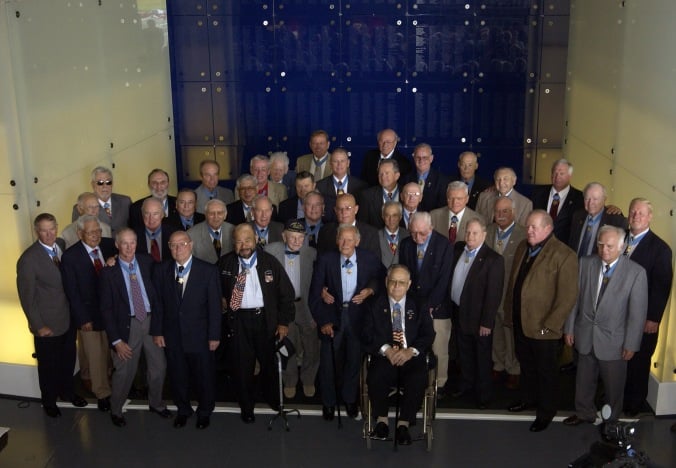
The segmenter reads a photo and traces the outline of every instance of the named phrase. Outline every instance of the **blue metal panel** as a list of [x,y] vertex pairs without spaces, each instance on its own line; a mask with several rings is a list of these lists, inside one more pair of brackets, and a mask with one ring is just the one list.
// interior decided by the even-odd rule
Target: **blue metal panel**
[[211,88],[211,84],[207,83],[188,83],[187,82],[177,84],[179,101],[175,103],[178,114],[176,118],[179,130],[178,135],[181,145],[210,145],[214,144],[213,132],[213,122]]
[[206,17],[200,16],[175,16],[170,19],[169,24],[173,34],[171,48],[176,77],[180,81],[202,81],[206,82],[210,80],[208,21]]

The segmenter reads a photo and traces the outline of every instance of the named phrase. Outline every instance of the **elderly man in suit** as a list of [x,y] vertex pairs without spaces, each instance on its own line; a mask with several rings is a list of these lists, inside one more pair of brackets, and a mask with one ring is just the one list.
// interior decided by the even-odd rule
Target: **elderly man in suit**
[[115,370],[112,377],[111,414],[112,423],[119,428],[127,425],[122,410],[137,371],[142,352],[147,364],[146,374],[149,392],[148,393],[149,410],[163,418],[170,418],[172,415],[162,400],[162,392],[166,370],[166,360],[163,350],[154,344],[150,331],[151,321],[155,319],[154,313],[158,308],[159,299],[153,285],[151,276],[153,265],[152,258],[142,253],[136,254],[137,238],[133,230],[126,228],[119,231],[116,235],[115,246],[120,251],[114,266],[102,269],[100,277],[100,309],[103,320]]
[[[508,197],[514,201],[515,209],[515,218],[517,223],[525,225],[527,217],[533,208],[532,201],[516,191],[514,187],[517,181],[517,176],[513,169],[506,167],[501,167],[495,171],[494,176],[496,191],[485,191],[480,194],[477,204],[476,211],[490,222],[496,200],[501,197]],[[567,242],[564,238],[563,242]]]
[[197,198],[196,192],[189,188],[182,188],[178,193],[176,199],[176,212],[171,214],[167,217],[166,222],[170,223],[177,230],[187,231],[205,220],[204,211],[204,206],[200,207],[200,212],[196,212]]
[[215,159],[208,159],[200,162],[199,170],[202,183],[195,189],[196,199],[196,212],[204,215],[206,203],[210,200],[215,199],[219,199],[226,205],[234,201],[234,192],[228,188],[219,185],[220,165]]
[[478,176],[476,172],[479,166],[477,156],[474,152],[466,151],[460,154],[458,158],[458,178],[454,179],[464,182],[468,187],[469,199],[467,206],[473,210],[476,210],[477,202],[480,194],[493,185],[490,182]]
[[658,337],[659,326],[669,298],[673,282],[672,250],[667,243],[651,230],[650,224],[653,216],[653,210],[651,202],[644,198],[636,198],[631,201],[629,208],[629,232],[625,254],[632,260],[642,266],[646,270],[648,285],[648,296],[647,315],[643,330],[643,335],[640,348],[628,364],[624,399],[625,413],[629,416],[635,416],[641,409],[647,397],[651,358],[656,348]]
[[526,218],[527,238],[517,248],[504,302],[505,324],[512,327],[514,332],[516,353],[521,365],[521,386],[522,400],[513,404],[507,409],[511,412],[520,412],[536,406],[536,418],[530,427],[530,432],[539,432],[546,429],[556,414],[559,401],[559,377],[558,368],[559,346],[563,333],[563,327],[576,302],[578,291],[577,282],[570,280],[577,277],[578,271],[577,255],[572,250],[553,236],[553,221],[545,210],[535,210]]
[[168,240],[172,233],[176,230],[172,224],[164,221],[164,213],[162,209],[162,200],[153,197],[144,199],[141,210],[142,212],[142,226],[135,229],[140,249],[144,252],[150,254],[154,261],[158,263],[171,257],[171,253],[168,244]]
[[205,209],[206,220],[193,227],[188,233],[193,243],[193,255],[209,263],[216,264],[220,258],[228,253],[232,250],[232,232],[235,226],[225,221],[227,214],[227,209],[224,203],[220,199],[215,199],[207,202]]
[[449,184],[446,191],[447,202],[447,206],[435,209],[430,214],[432,222],[436,231],[448,239],[448,242],[453,245],[457,241],[463,241],[466,228],[466,221],[479,215],[467,206],[469,199],[469,194],[468,187],[464,182],[456,181]]
[[358,230],[360,234],[360,248],[368,250],[379,258],[380,252],[377,229],[370,225],[356,220],[356,216],[360,208],[352,194],[347,193],[338,196],[334,209],[337,221],[325,224],[319,232],[317,252],[324,252],[330,250],[336,250],[336,240],[338,228],[340,224],[347,224],[355,226]]
[[474,390],[474,395],[479,409],[485,409],[493,397],[491,373],[492,367],[492,331],[494,327],[496,314],[500,303],[504,277],[504,259],[486,244],[486,225],[482,218],[475,218],[468,221],[464,241],[455,244],[453,272],[449,293],[451,299],[452,317],[456,331],[459,358],[462,376],[460,384],[453,396],[457,397],[467,394]]
[[293,286],[295,294],[295,317],[289,324],[289,331],[288,335],[296,350],[296,355],[301,357],[300,371],[294,356],[282,375],[284,388],[283,392],[286,398],[294,398],[296,394],[296,388],[300,377],[304,395],[308,397],[313,397],[315,393],[315,381],[319,365],[319,343],[316,324],[312,318],[308,305],[308,295],[316,253],[316,249],[304,245],[305,235],[305,225],[296,219],[287,220],[282,236],[284,242],[273,242],[265,246],[265,251],[273,255],[283,266]]
[[324,198],[321,193],[315,190],[306,194],[303,204],[303,216],[298,220],[303,223],[306,229],[305,245],[308,245],[316,249],[320,230],[325,222],[324,213]]
[[410,219],[413,214],[418,211],[421,202],[423,198],[422,190],[417,182],[409,182],[403,186],[400,192],[400,195],[402,207],[402,219],[400,222],[401,226],[408,229],[410,223]]
[[410,236],[401,242],[399,261],[408,268],[411,273],[412,285],[412,295],[419,310],[430,314],[433,318],[433,326],[436,334],[433,344],[433,350],[438,360],[438,373],[437,378],[438,394],[440,398],[444,396],[446,383],[448,376],[449,350],[449,342],[451,334],[451,313],[448,298],[448,288],[451,276],[451,266],[453,259],[453,248],[444,236],[435,231],[429,212],[417,212],[412,216],[409,228]]
[[264,247],[267,243],[274,242],[278,242],[282,241],[282,233],[284,226],[281,222],[272,221],[274,213],[272,201],[267,197],[259,194],[254,200],[253,204],[254,220],[250,223],[253,228],[256,236],[257,245]]
[[364,181],[350,174],[349,175],[350,161],[349,154],[345,148],[335,148],[329,158],[329,164],[331,168],[330,176],[320,180],[316,180],[317,183],[316,188],[324,197],[326,208],[326,221],[335,221],[334,209],[338,196],[345,193],[351,194],[357,197],[361,191],[369,187]]
[[365,350],[373,356],[367,377],[369,398],[377,421],[373,432],[376,437],[384,439],[389,436],[388,419],[388,397],[391,387],[400,384],[403,388],[400,417],[396,424],[396,438],[399,445],[410,445],[411,439],[408,429],[409,425],[415,422],[416,414],[421,405],[427,381],[427,364],[424,357],[431,347],[434,337],[431,315],[417,308],[415,300],[407,294],[411,284],[410,272],[404,265],[395,264],[389,267],[386,279],[386,294],[380,295],[373,302],[365,316],[363,336]]
[[[106,167],[98,166],[92,170],[91,177],[91,186],[93,191],[96,196],[100,209],[97,215],[100,221],[110,226],[111,230],[111,237],[118,230],[128,226],[131,200],[128,196],[115,193],[112,192],[113,188],[113,178],[112,171]],[[78,205],[73,206],[72,220],[73,222],[84,213],[78,211]]]
[[98,401],[98,408],[102,411],[109,411],[111,390],[108,377],[108,343],[100,310],[99,291],[99,276],[108,258],[116,254],[113,239],[101,237],[100,221],[94,216],[86,215],[79,218],[77,222],[78,231],[81,241],[75,244],[62,255],[62,265],[64,288],[69,301],[73,324],[79,329],[83,353],[85,354],[88,365],[91,388]]
[[304,209],[303,205],[305,196],[310,192],[314,191],[316,186],[314,177],[309,171],[304,171],[296,174],[294,183],[295,185],[294,194],[279,204],[279,212],[278,219],[284,223],[288,220],[293,219],[298,219],[304,217]]
[[337,239],[338,251],[330,250],[319,254],[314,270],[310,288],[309,299],[310,310],[318,327],[321,340],[320,349],[320,381],[324,420],[333,420],[336,405],[342,400],[346,405],[347,414],[352,418],[358,417],[358,407],[357,401],[359,381],[359,369],[361,362],[361,334],[364,316],[368,307],[371,297],[378,293],[385,275],[385,270],[379,258],[371,252],[360,247],[360,234],[357,227],[349,224],[341,224],[338,228]]
[[[487,227],[486,244],[502,256],[504,260],[505,274],[505,279],[509,277],[512,267],[517,246],[526,238],[526,229],[514,222],[514,201],[508,198],[502,198],[496,201],[493,217],[495,221]],[[501,300],[495,319],[495,325],[493,335],[493,379],[499,381],[506,371],[507,376],[505,386],[512,391],[519,387],[520,366],[515,354],[514,343],[514,335],[511,329],[505,326],[504,301],[509,282],[505,280]]]
[[400,177],[398,163],[393,159],[388,159],[382,161],[378,168],[378,176],[379,184],[364,190],[359,194],[360,206],[360,210],[357,215],[360,220],[378,229],[383,228],[382,211],[382,207],[385,202],[399,200],[399,192],[398,181]]
[[[84,192],[78,196],[78,200],[76,206],[78,217],[85,215],[90,215],[98,218],[101,210],[100,205],[95,194],[91,192]],[[78,242],[80,239],[77,232],[77,218],[76,220],[64,228],[61,232],[61,237],[65,242],[66,249]],[[112,233],[110,225],[102,221],[99,217],[100,225],[102,232],[102,237],[112,238]]]
[[627,363],[640,347],[648,300],[648,287],[645,269],[621,255],[625,247],[625,234],[622,228],[607,225],[601,227],[598,233],[598,255],[580,258],[579,285],[579,294],[576,306],[566,322],[564,339],[568,346],[575,346],[579,354],[575,394],[575,414],[565,419],[563,424],[575,426],[584,422],[593,423],[596,418],[595,398],[597,381],[600,376],[603,383],[605,399],[612,409],[609,421],[617,421],[622,410]]
[[419,189],[422,193],[422,198],[420,201],[419,209],[428,212],[446,205],[446,191],[449,181],[447,177],[437,170],[431,167],[434,157],[431,146],[426,143],[421,143],[415,146],[413,153],[413,158],[415,169],[401,179],[403,184],[413,183],[417,184]]
[[399,263],[399,256],[400,242],[409,236],[408,230],[400,226],[402,215],[402,207],[400,203],[396,201],[387,201],[382,208],[382,216],[385,226],[378,231],[380,247],[381,259],[383,264],[386,268]]
[[[265,196],[269,198],[271,202],[275,207],[279,207],[280,203],[288,198],[287,188],[282,184],[269,180],[270,168],[270,161],[268,157],[263,155],[255,155],[250,162],[250,173],[256,180],[256,194]],[[238,197],[239,193],[235,195]]]
[[237,225],[245,222],[249,222],[253,220],[253,201],[257,195],[257,182],[255,177],[249,174],[244,174],[237,178],[235,191],[237,195],[237,200],[227,206],[227,214],[226,221],[234,225]]
[[278,409],[278,378],[274,362],[275,342],[282,340],[288,335],[289,323],[294,320],[296,291],[283,266],[274,256],[256,247],[255,232],[250,224],[237,225],[233,232],[234,251],[222,258],[219,264],[224,303],[227,335],[227,355],[233,367],[233,374],[241,412],[240,417],[245,424],[255,422],[254,409],[255,399],[254,376],[255,361],[259,362],[265,400],[274,409]]
[[196,390],[198,402],[196,427],[203,430],[210,425],[210,416],[215,406],[215,362],[214,353],[220,344],[221,328],[221,295],[218,268],[193,256],[191,239],[185,231],[177,231],[168,239],[173,261],[168,260],[155,267],[153,281],[160,300],[150,325],[150,330],[154,343],[165,350],[173,399],[177,407],[177,415],[174,421],[174,428],[184,427],[193,412],[190,402],[191,383]]
[[298,157],[296,163],[296,174],[306,171],[313,175],[316,182],[331,175],[331,168],[328,162],[329,156],[330,139],[328,133],[324,130],[319,129],[312,132],[309,141],[309,146],[312,153]]
[[20,303],[28,321],[29,330],[33,334],[41,399],[44,411],[50,417],[56,418],[62,414],[56,404],[57,397],[72,402],[74,406],[81,407],[88,405],[86,401],[74,393],[72,379],[75,363],[75,328],[71,326],[71,320],[68,300],[64,290],[60,265],[64,247],[63,242],[57,238],[57,223],[55,217],[48,213],[41,213],[35,219],[33,225],[37,240],[23,252],[17,263],[17,287]]
[[170,181],[168,173],[162,169],[154,168],[148,175],[148,184],[151,194],[144,198],[137,200],[130,206],[129,213],[129,226],[136,231],[138,236],[138,230],[142,227],[144,222],[143,217],[143,212],[142,208],[145,201],[150,198],[155,198],[161,201],[162,207],[163,217],[168,217],[176,212],[176,197],[169,195],[168,193]]
[[288,197],[296,197],[296,192],[295,187],[296,171],[289,171],[289,159],[286,152],[277,151],[271,154],[270,157],[270,173],[269,178],[271,181],[279,183],[285,186],[287,190]]
[[403,153],[397,149],[399,138],[395,131],[391,129],[382,129],[377,135],[378,148],[366,151],[362,163],[362,167],[361,178],[371,187],[378,185],[378,168],[381,162],[385,160],[392,159],[396,160],[401,174],[405,175],[411,172],[412,166],[408,157]]

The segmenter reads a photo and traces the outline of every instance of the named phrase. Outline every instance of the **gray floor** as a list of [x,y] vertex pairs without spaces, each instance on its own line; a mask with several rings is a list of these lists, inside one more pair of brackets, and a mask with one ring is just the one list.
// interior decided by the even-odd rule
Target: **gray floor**
[[[110,467],[121,468],[144,467],[348,467],[377,466],[534,467],[564,466],[585,452],[598,437],[597,429],[589,424],[571,429],[556,421],[543,433],[530,433],[528,429],[530,417],[509,415],[501,411],[474,413],[443,410],[434,423],[434,446],[429,454],[422,442],[394,451],[390,443],[376,442],[369,452],[361,435],[361,421],[343,419],[343,428],[338,431],[336,423],[323,422],[317,407],[304,408],[302,419],[290,418],[291,432],[285,432],[279,423],[267,431],[270,410],[257,411],[257,422],[252,425],[243,425],[235,408],[219,407],[208,430],[198,431],[193,417],[183,429],[173,429],[171,420],[163,420],[143,409],[129,409],[125,414],[128,424],[125,428],[113,427],[109,415],[100,413],[93,404],[85,410],[62,406],[62,418],[50,419],[44,415],[39,403],[33,402],[22,409],[16,400],[0,399],[0,426],[10,427],[8,444],[0,454],[0,467]],[[676,467],[676,435],[669,430],[674,419],[658,419],[646,414],[636,424],[638,432],[637,446],[648,453],[655,467]]]

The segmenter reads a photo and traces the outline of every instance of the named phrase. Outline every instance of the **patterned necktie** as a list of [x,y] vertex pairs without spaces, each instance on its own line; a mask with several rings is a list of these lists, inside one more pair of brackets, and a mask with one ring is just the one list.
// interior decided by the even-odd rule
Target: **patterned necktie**
[[404,335],[402,323],[402,318],[401,307],[399,303],[395,303],[393,307],[392,314],[393,345],[393,347],[398,348],[403,348],[404,342]]
[[603,276],[597,299],[596,306],[598,308],[600,302],[609,282],[611,273],[610,270],[610,265],[605,265],[604,270]]
[[93,249],[90,254],[93,260],[94,267],[97,274],[103,269],[103,265],[101,261],[99,256],[98,249]]
[[392,254],[395,254],[397,249],[396,235],[394,234],[390,234],[390,239],[389,244]]
[[556,218],[558,214],[558,209],[560,201],[560,197],[558,193],[555,193],[552,198],[552,200],[550,208],[549,213],[553,220],[556,220]]
[[51,255],[50,256],[55,265],[57,265],[57,268],[60,264],[60,260],[58,254],[57,248],[53,246]]
[[593,219],[591,215],[588,215],[587,221],[583,237],[578,252],[578,258],[579,258],[588,254],[589,245],[591,238],[591,233],[593,229]]
[[235,284],[232,291],[230,307],[232,311],[236,311],[240,309],[246,281],[247,274],[249,270],[242,266],[241,272],[237,275]]
[[451,219],[451,224],[450,224],[448,237],[451,244],[453,244],[456,242],[457,234],[457,230],[458,220],[457,216],[453,215]]
[[110,203],[106,202],[103,205],[105,212],[109,218],[112,218],[112,214],[110,206]]
[[388,192],[387,194],[387,198],[391,201],[393,198],[393,192]]
[[343,189],[343,180],[341,180],[336,183],[336,187],[337,195],[341,195],[345,193]]
[[212,242],[217,255],[220,259],[222,248],[220,238],[220,231],[211,231],[212,239],[213,237],[213,242]]
[[129,265],[129,278],[132,300],[133,311],[137,320],[141,322],[145,320],[147,316],[147,312],[145,306],[141,289],[135,269],[134,263],[132,261]]

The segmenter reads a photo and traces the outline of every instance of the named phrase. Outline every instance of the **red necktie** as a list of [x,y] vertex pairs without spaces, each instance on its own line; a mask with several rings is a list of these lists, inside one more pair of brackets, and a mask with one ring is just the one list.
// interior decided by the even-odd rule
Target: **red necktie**
[[552,200],[550,208],[549,213],[552,219],[552,220],[556,220],[558,213],[558,209],[560,201],[560,197],[558,193],[555,193],[552,198]]
[[98,253],[98,249],[94,249],[93,251],[92,249],[91,255],[93,259],[94,267],[97,274],[99,273],[102,268],[103,270],[103,265],[99,257]]
[[152,239],[151,242],[151,255],[155,262],[161,262],[161,256],[158,243],[156,239]]
[[449,230],[449,235],[448,233],[449,241],[452,245],[456,242],[457,234],[457,222],[458,220],[456,216],[452,216],[451,220],[451,224]]

